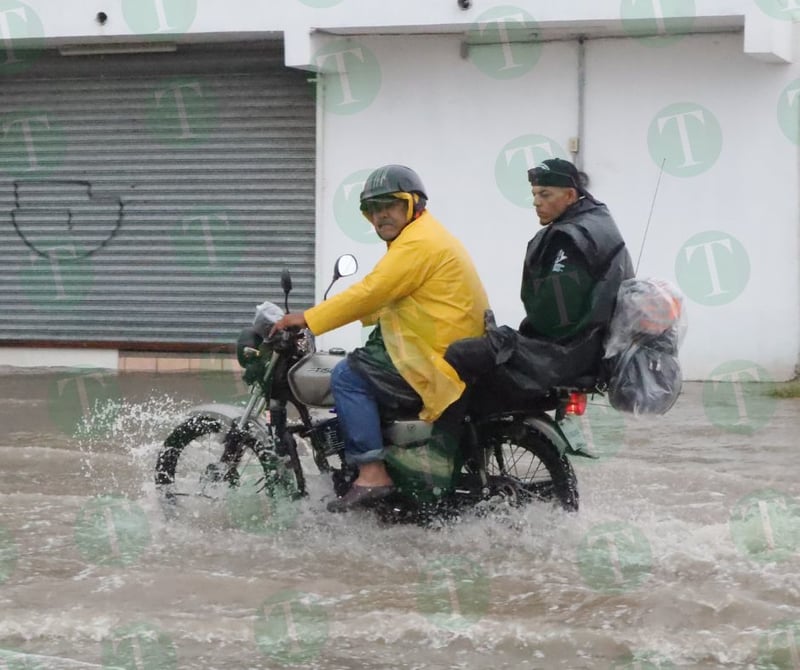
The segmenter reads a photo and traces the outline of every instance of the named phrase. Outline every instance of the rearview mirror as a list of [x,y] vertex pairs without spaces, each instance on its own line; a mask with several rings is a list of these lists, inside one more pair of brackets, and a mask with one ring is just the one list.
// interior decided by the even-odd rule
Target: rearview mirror
[[335,264],[333,278],[330,284],[326,290],[323,299],[327,299],[327,296],[332,286],[339,278],[354,275],[359,267],[356,258],[351,254],[346,254],[339,257]]
[[338,258],[335,265],[334,278],[336,279],[353,275],[357,272],[358,266],[356,258],[350,254],[345,254]]

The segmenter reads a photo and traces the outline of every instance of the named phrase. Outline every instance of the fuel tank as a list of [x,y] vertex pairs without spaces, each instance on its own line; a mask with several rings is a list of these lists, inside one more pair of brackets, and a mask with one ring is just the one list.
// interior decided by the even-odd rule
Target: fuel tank
[[329,408],[335,406],[331,390],[331,374],[335,366],[344,359],[345,353],[342,349],[334,351],[320,351],[309,354],[296,363],[288,372],[288,379],[289,385],[294,395],[301,403],[313,407]]

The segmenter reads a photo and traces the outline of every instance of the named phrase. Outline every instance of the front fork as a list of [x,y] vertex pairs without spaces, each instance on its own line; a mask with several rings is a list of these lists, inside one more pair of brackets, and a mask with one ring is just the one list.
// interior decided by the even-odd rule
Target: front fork
[[288,428],[287,407],[287,400],[274,400],[270,406],[270,425],[273,437],[276,442],[276,452],[279,457],[289,459],[289,464],[295,475],[300,495],[304,495],[306,490],[303,470],[299,457],[295,440]]
[[231,426],[224,438],[223,449],[219,464],[209,464],[206,475],[213,481],[221,480],[233,485],[237,483],[238,477],[238,465],[246,448],[255,446],[255,440],[247,427],[251,417],[256,416],[264,409],[266,403],[262,394],[257,385],[253,385],[249,401],[242,415],[232,422]]

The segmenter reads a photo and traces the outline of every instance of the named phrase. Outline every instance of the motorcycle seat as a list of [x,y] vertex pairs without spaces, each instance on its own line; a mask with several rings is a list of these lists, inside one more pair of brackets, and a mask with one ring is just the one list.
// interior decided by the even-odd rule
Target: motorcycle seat
[[[602,380],[595,375],[584,375],[573,380],[566,384],[554,387],[541,397],[541,409],[545,409],[551,406],[555,408],[559,403],[559,399],[570,393],[576,392],[589,394],[597,392],[598,388],[602,388]],[[384,405],[380,405],[380,415],[382,423],[388,423],[396,421],[408,421],[417,420],[421,406],[417,404],[400,404],[389,407]],[[530,400],[517,406],[502,407],[505,409],[523,411],[531,409]],[[498,406],[496,410],[502,409]],[[534,400],[535,404],[540,404]]]

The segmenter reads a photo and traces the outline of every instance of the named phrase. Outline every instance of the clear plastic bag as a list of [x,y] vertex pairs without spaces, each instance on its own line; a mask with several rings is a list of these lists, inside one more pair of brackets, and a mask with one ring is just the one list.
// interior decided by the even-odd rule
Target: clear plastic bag
[[622,352],[633,341],[644,336],[663,336],[673,342],[676,352],[682,343],[687,326],[682,294],[672,284],[662,279],[634,279],[624,280],[620,285],[616,305],[609,329],[609,333],[605,345],[605,357],[609,358]]
[[616,305],[605,344],[605,361],[608,374],[608,400],[615,409],[636,414],[664,414],[672,407],[682,389],[682,376],[678,355],[687,327],[687,321],[681,293],[667,281],[659,279],[628,279],[621,284]]
[[272,328],[284,315],[284,311],[272,302],[266,301],[256,307],[255,316],[253,322],[253,327],[257,334],[263,339],[267,339],[269,333]]

